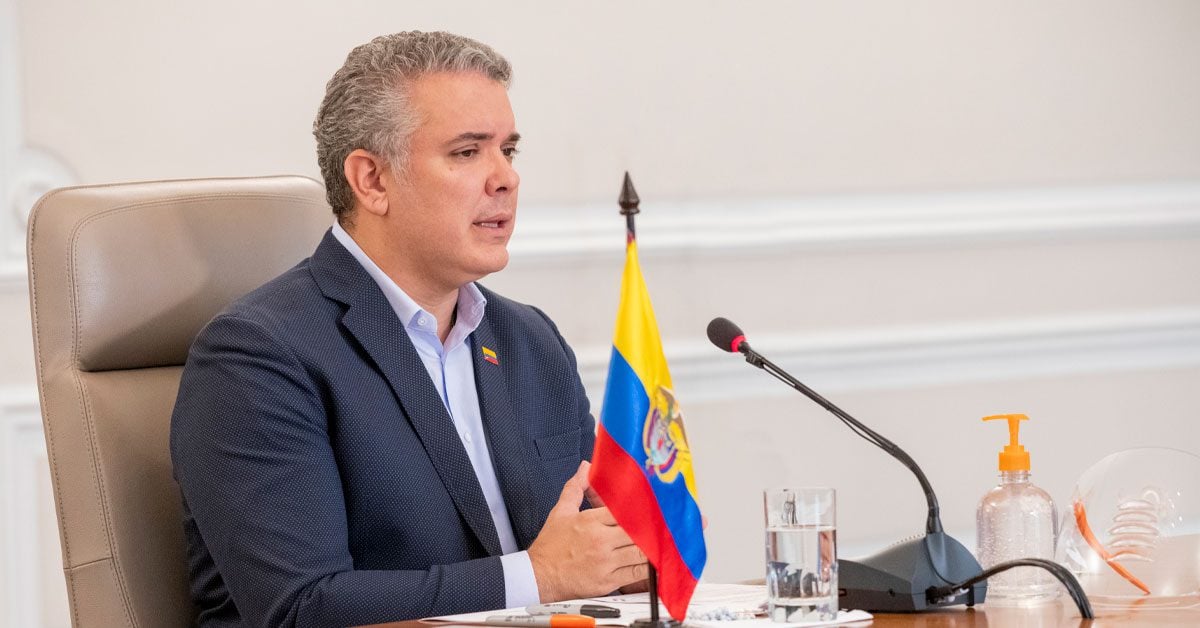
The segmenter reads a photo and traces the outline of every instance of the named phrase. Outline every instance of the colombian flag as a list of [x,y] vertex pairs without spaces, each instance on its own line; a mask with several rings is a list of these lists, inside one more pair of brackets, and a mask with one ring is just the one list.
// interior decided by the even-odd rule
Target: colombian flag
[[690,450],[646,286],[638,262],[635,238],[629,237],[614,342],[589,481],[619,523],[648,558],[657,571],[659,596],[673,618],[684,620],[689,601],[706,562],[706,552],[692,466]]

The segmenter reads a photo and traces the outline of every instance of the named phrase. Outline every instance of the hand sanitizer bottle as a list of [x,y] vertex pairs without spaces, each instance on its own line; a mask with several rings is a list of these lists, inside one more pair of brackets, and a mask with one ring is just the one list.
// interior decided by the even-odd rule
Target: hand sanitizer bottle
[[[1030,482],[1030,455],[1018,441],[1020,422],[1029,418],[1023,413],[983,417],[983,421],[1008,420],[1010,442],[999,455],[1000,483],[983,496],[977,510],[977,557],[984,569],[1006,561],[1022,558],[1041,558],[1054,560],[1057,514],[1051,496]],[[1059,590],[1058,582],[1046,570],[1035,567],[1017,567],[988,578],[986,604],[1016,606],[1040,603],[1057,598]]]

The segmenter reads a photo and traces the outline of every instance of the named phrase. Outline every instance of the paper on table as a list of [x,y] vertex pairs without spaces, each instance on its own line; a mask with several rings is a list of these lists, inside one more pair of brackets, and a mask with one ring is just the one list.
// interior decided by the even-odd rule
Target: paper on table
[[[694,593],[688,609],[690,615],[700,615],[725,608],[734,613],[741,611],[751,612],[758,611],[766,598],[765,586],[759,585],[747,585],[700,583]],[[863,611],[840,611],[837,620],[794,623],[776,623],[767,618],[725,621],[688,619],[685,625],[706,628],[791,628],[840,624],[871,619],[871,615]],[[575,603],[598,603],[617,608],[622,612],[619,618],[597,618],[597,624],[603,626],[629,626],[637,619],[649,616],[649,594],[621,595],[574,600]],[[491,616],[526,615],[524,608],[508,609],[428,618],[422,621],[438,623],[449,622],[480,622]],[[660,605],[660,613],[667,618],[667,610]]]
[[837,618],[832,620],[818,620],[802,622],[779,623],[765,617],[745,620],[719,621],[687,620],[684,626],[698,628],[802,628],[837,625],[860,622],[871,621],[874,617],[865,611],[857,610],[848,611],[839,609]]

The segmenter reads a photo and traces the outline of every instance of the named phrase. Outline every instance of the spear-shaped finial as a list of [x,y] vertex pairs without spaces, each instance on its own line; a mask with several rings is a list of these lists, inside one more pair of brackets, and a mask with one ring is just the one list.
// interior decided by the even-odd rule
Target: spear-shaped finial
[[622,188],[618,202],[621,208],[620,213],[625,216],[627,228],[627,242],[633,242],[636,238],[635,215],[640,212],[639,206],[640,200],[634,187],[628,171],[625,171]]
[[639,207],[640,199],[635,189],[628,171],[625,171],[622,188],[619,199],[619,204],[621,208],[621,214],[628,215],[640,213]]

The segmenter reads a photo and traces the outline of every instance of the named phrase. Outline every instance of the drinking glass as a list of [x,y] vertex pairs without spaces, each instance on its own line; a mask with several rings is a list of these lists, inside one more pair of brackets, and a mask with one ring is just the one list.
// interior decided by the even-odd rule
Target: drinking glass
[[768,590],[768,611],[772,621],[791,622],[835,619],[838,611],[838,594],[836,536],[836,496],[833,488],[777,488],[764,491],[764,504],[766,535],[766,579]]

